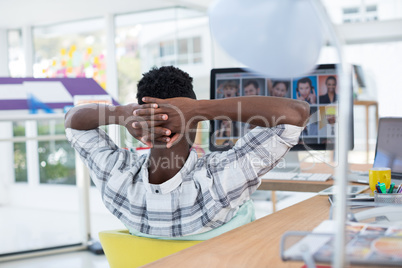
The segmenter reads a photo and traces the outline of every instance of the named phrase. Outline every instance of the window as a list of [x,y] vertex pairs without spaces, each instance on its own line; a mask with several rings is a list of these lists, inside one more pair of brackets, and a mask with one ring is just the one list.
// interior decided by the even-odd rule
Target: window
[[25,64],[24,56],[23,54],[22,39],[21,30],[9,30],[8,33],[8,46],[9,68],[9,72],[11,77],[20,77],[24,76]]
[[192,41],[193,41],[193,62],[196,63],[201,63],[202,61],[202,52],[201,41],[201,37],[194,37]]
[[[75,185],[76,181],[75,172],[75,155],[74,150],[66,140],[51,140],[49,141],[39,141],[38,145],[39,163],[40,183],[59,184],[66,184]],[[53,120],[49,121],[38,121],[38,135],[51,135],[64,134],[64,122],[61,120],[56,121]]]
[[371,6],[366,6],[366,21],[374,21],[378,20],[377,6],[373,5]]
[[[96,81],[104,88],[106,88],[106,66],[104,22],[102,17],[101,19],[97,19],[65,23],[55,25],[36,27],[33,31],[34,53],[34,77],[83,77],[92,78]],[[66,140],[51,140],[49,141],[39,141],[37,146],[38,150],[39,179],[40,183],[63,184],[75,184],[75,155],[74,151]],[[64,123],[61,121],[44,121],[38,123],[38,136],[43,135],[64,135]]]
[[179,39],[178,42],[178,65],[188,64],[189,62],[188,55],[189,51],[188,44],[189,43],[187,39]]
[[159,49],[160,53],[159,58],[157,58],[159,64],[154,64],[157,65],[175,65],[176,52],[175,51],[175,42],[172,40],[167,40],[169,41],[164,41],[159,43]]
[[[28,182],[27,169],[27,161],[26,142],[14,142],[14,169],[15,181],[18,182]],[[18,122],[14,122],[13,125],[13,136],[16,137],[24,137],[25,135],[25,124],[22,120]]]
[[356,8],[344,8],[343,10],[343,14],[354,14],[359,13],[359,8],[355,7]]
[[34,28],[33,34],[34,46],[34,77],[82,77],[93,78],[104,88],[106,88],[105,34],[103,28],[104,23],[103,19],[81,21]]
[[169,56],[174,55],[174,43],[171,39],[170,41],[165,41],[160,43],[159,48],[160,46],[160,56],[161,58]]
[[389,0],[361,1],[339,0],[335,1],[331,0],[323,0],[322,2],[330,16],[331,20],[334,24],[338,24],[354,22],[363,22],[368,21],[379,20],[384,21],[389,20],[402,19],[402,1],[398,0]]
[[[208,22],[204,19],[200,22],[201,17],[205,18],[205,14],[192,10],[181,8],[168,9],[137,13],[128,14],[116,16],[116,51],[119,85],[119,99],[120,103],[126,103],[136,101],[136,86],[143,73],[147,71],[154,66],[171,65],[175,65],[180,67],[195,64],[199,64],[203,62],[203,52],[201,44],[202,31],[197,28],[201,25],[208,29]],[[210,75],[208,70],[205,75]],[[193,33],[195,28],[197,34]]]
[[176,40],[171,40],[159,42],[157,45],[151,44],[145,48],[151,51],[155,50],[155,46],[159,48],[160,52],[159,55],[154,53],[148,53],[153,56],[150,60],[150,65],[160,66],[169,65],[176,65],[181,68],[181,65],[202,63],[201,37],[197,36],[198,37],[193,37],[183,38]]
[[343,8],[343,22],[346,23],[350,23],[359,22],[361,21],[361,17],[360,10],[358,7],[351,7],[347,8]]
[[[361,9],[358,7],[353,7],[343,8],[343,22],[346,23],[360,22],[367,21],[371,21],[378,20],[377,7],[376,5],[371,5],[369,6],[365,6],[365,7]],[[360,11],[362,10],[363,12]]]

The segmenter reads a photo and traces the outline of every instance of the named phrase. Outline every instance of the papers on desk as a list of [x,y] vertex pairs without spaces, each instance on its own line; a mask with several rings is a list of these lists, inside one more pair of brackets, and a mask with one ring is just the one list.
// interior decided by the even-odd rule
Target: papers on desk
[[[347,259],[353,264],[376,264],[380,265],[387,264],[396,264],[400,265],[402,261],[402,226],[383,226],[383,225],[348,222],[346,226],[346,238],[347,242],[346,249]],[[335,221],[324,221],[318,227],[314,229],[312,233],[305,234],[305,236],[292,245],[283,240],[294,240],[295,238],[286,237],[286,235],[282,238],[282,244],[289,245],[288,249],[282,248],[282,260],[304,260],[303,256],[308,252],[316,262],[331,262],[333,254],[334,226]]]

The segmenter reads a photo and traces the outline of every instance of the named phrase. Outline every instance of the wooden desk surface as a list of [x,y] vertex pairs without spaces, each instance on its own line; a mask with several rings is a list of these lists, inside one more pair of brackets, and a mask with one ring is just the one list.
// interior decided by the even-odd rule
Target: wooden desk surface
[[[288,231],[311,231],[323,221],[329,218],[330,205],[327,196],[316,196],[255,221],[224,234],[196,245],[147,265],[146,267],[229,267],[295,267],[300,268],[304,264],[301,262],[282,262],[280,255],[280,241],[283,234]],[[358,170],[365,170],[369,165],[352,166],[352,168]],[[291,184],[297,182],[285,182]]]
[[[280,241],[283,234],[288,231],[311,231],[323,221],[329,218],[329,212],[330,206],[327,196],[316,196],[302,202],[267,216],[219,236],[196,245],[147,265],[145,267],[175,268],[180,267],[236,267],[243,268],[247,267],[299,268],[303,266],[303,262],[295,261],[282,261],[280,255]],[[362,268],[368,266],[357,266],[353,265],[352,268]],[[377,266],[369,266],[374,268]]]
[[[278,180],[272,180],[262,179],[261,186],[257,189],[259,190],[284,191],[311,192],[318,192],[332,186],[334,182],[332,178],[324,182],[318,181],[300,181]],[[306,170],[307,173],[334,173],[334,169],[328,165],[321,163],[315,164],[313,168],[309,169],[313,164],[311,163],[301,163],[301,168]],[[360,171],[367,171],[373,166],[370,164],[351,164],[349,169]]]
[[272,214],[246,225],[182,251],[154,262],[145,267],[245,267],[301,267],[303,262],[283,262],[280,257],[280,240],[284,232],[289,231],[310,231],[316,227],[322,221],[328,219],[330,205],[326,196],[316,196],[307,200]]
[[354,105],[360,105],[365,106],[378,105],[378,102],[374,100],[354,100]]

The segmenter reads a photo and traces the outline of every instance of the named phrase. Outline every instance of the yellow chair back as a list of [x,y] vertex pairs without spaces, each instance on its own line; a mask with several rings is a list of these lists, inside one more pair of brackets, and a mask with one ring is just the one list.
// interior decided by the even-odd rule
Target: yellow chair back
[[129,268],[138,267],[172,254],[199,243],[203,241],[164,240],[141,237],[132,235],[126,230],[116,230],[114,231],[103,231],[99,233],[100,240],[107,259],[111,268]]

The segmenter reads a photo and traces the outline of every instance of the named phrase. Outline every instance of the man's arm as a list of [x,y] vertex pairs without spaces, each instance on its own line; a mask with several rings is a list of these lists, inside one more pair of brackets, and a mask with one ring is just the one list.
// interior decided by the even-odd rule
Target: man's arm
[[[209,100],[196,100],[188,98],[183,98],[161,99],[148,97],[144,97],[143,101],[150,104],[155,102],[159,107],[153,110],[140,108],[134,111],[134,114],[138,116],[146,116],[152,113],[158,113],[168,114],[169,118],[167,122],[176,121],[179,117],[186,122],[219,119],[229,119],[233,121],[238,121],[264,127],[272,127],[281,124],[289,124],[297,126],[304,126],[310,114],[310,109],[307,102],[285,98],[253,96],[247,97],[239,97],[223,99]],[[177,125],[175,124],[171,132],[178,132]]]
[[198,103],[198,108],[193,109],[208,120],[218,119],[223,116],[230,118],[233,121],[238,121],[264,127],[272,127],[281,124],[289,124],[297,126],[304,126],[310,114],[310,106],[305,102],[286,98],[251,96],[249,97],[243,97],[212,100],[200,100]]
[[[150,104],[158,104],[158,108],[152,109],[138,109],[134,111],[134,115],[139,116],[147,116],[151,114],[168,114],[168,120],[162,125],[170,130],[175,134],[167,145],[168,149],[179,137],[179,135],[184,133],[189,129],[194,128],[198,122],[205,120],[215,120],[213,119],[238,121],[264,127],[273,127],[280,124],[288,124],[301,127],[306,125],[310,114],[310,108],[307,102],[285,98],[254,96],[210,100],[196,100],[188,98],[181,98],[161,99],[149,97],[144,97],[143,102]],[[146,127],[152,122],[138,122],[133,124],[134,128],[139,129]]]
[[[150,112],[159,106],[156,104],[148,104],[140,105],[134,103],[122,106],[113,106],[101,104],[93,104],[81,105],[73,108],[65,115],[65,129],[70,128],[78,130],[89,130],[98,128],[99,126],[117,124],[126,127],[130,134],[137,139],[151,146],[151,140],[156,139],[160,141],[168,142],[170,140],[167,136],[171,134],[170,130],[159,126],[168,118],[165,114],[159,114],[155,115],[151,114],[146,116],[134,116],[132,112],[136,109],[150,109]],[[133,122],[140,122],[145,121],[151,122],[153,123],[141,129],[134,129],[132,126]]]

